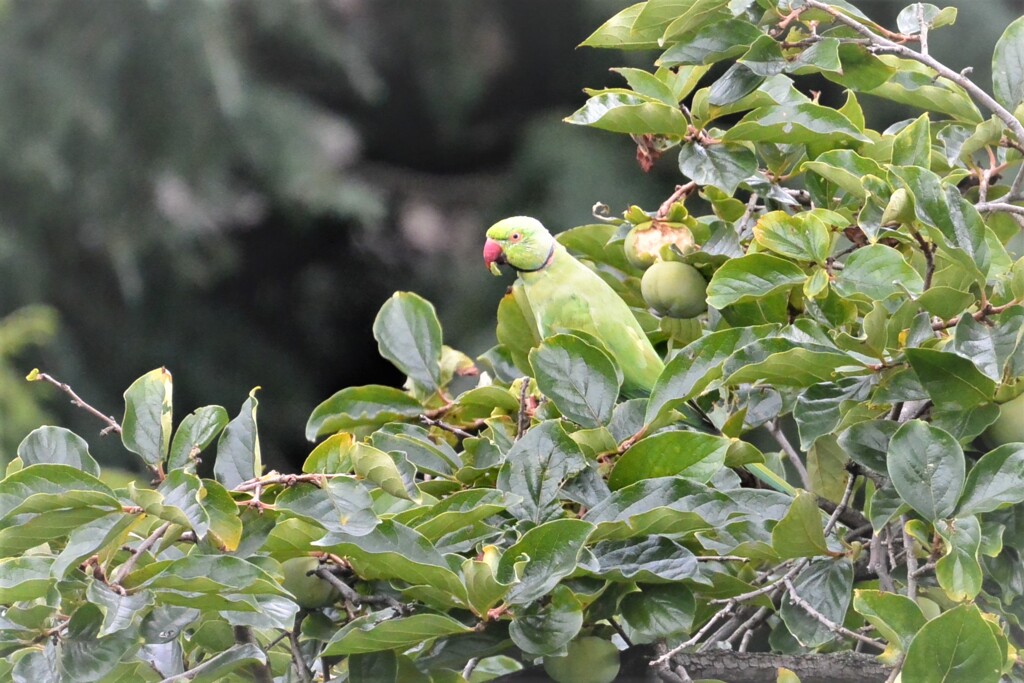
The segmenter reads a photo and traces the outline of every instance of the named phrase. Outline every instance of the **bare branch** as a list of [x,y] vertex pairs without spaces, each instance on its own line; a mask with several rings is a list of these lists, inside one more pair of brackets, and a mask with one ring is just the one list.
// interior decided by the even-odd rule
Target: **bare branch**
[[125,562],[117,568],[112,576],[111,584],[120,585],[133,569],[140,557],[150,549],[172,526],[172,522],[165,522],[153,532],[144,540],[140,544]]
[[798,473],[805,489],[810,490],[811,486],[809,474],[799,454],[786,437],[779,426],[777,420],[770,420],[765,426],[781,448]]
[[71,399],[71,404],[93,415],[103,422],[107,425],[100,433],[105,435],[110,432],[114,432],[118,434],[122,434],[122,429],[120,425],[114,417],[106,415],[86,402],[78,396],[68,384],[61,382],[52,376],[43,372],[33,371],[28,377],[29,381],[45,381],[55,386],[68,395]]

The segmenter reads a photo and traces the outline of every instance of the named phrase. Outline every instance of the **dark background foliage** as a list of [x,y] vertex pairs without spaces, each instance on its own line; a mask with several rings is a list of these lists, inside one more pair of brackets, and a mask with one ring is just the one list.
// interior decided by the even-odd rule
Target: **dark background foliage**
[[[668,195],[679,176],[672,157],[659,162],[652,182],[633,163],[629,140],[560,123],[582,100],[582,85],[615,84],[622,55],[573,48],[623,3],[604,0],[424,0],[234,0],[102,0],[21,0],[0,3],[0,301],[0,463],[9,459],[24,433],[64,406],[45,386],[24,384],[22,376],[36,365],[69,382],[95,405],[116,410],[123,387],[149,368],[165,365],[175,373],[179,413],[209,403],[231,404],[259,384],[265,457],[272,467],[291,468],[306,454],[301,430],[312,407],[342,386],[400,382],[397,372],[378,358],[370,330],[373,316],[392,290],[415,290],[436,303],[449,340],[472,355],[493,345],[493,308],[507,283],[488,276],[478,257],[483,228],[512,212],[535,215],[556,230],[586,222],[596,200],[622,211],[628,201],[651,207]],[[1024,11],[1023,2],[961,0],[955,38],[936,45],[937,57],[957,68],[972,65],[977,82],[988,83],[988,51],[1006,23]],[[893,105],[871,102],[875,127],[903,117]],[[865,9],[888,24],[904,3],[877,2]],[[88,431],[96,426],[70,411],[57,416],[61,424]]]

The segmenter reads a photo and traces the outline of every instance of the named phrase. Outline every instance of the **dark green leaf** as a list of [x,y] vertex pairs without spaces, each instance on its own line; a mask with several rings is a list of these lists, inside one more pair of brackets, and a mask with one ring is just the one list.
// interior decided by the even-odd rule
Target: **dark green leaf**
[[500,488],[523,498],[522,503],[511,507],[511,512],[517,516],[539,523],[561,515],[559,492],[565,479],[582,471],[586,466],[586,461],[579,446],[567,435],[559,422],[555,420],[548,420],[530,430],[509,449],[499,480]]
[[[846,557],[838,560],[820,560],[812,562],[793,582],[796,594],[833,623],[843,623],[851,599],[854,574],[853,565]],[[817,647],[832,641],[836,636],[829,628],[810,615],[800,606],[789,600],[788,595],[783,597],[780,614],[791,634],[805,647]]]
[[765,81],[764,77],[756,74],[743,64],[735,63],[709,88],[707,100],[710,105],[716,107],[725,107],[735,103],[740,106],[739,101],[756,89]]
[[796,405],[793,410],[793,416],[797,424],[802,450],[808,450],[818,438],[833,432],[838,425],[842,416],[842,407],[845,401],[863,401],[868,397],[872,385],[869,378],[859,378],[847,377],[836,383],[822,383],[811,386],[797,397]]
[[190,679],[194,683],[215,683],[223,680],[229,674],[244,666],[256,664],[265,665],[268,657],[258,645],[251,643],[233,645],[227,649],[205,660],[193,670],[197,674]]
[[535,656],[560,654],[565,652],[565,647],[579,632],[583,624],[583,614],[582,605],[569,588],[557,585],[551,595],[551,600],[545,604],[537,602],[516,611],[513,619],[509,626],[509,634],[515,644],[524,652]]
[[1014,504],[1024,501],[1024,445],[1011,443],[999,447],[982,456],[968,473],[957,512],[958,517],[978,514],[991,511],[1008,504]]
[[350,387],[337,392],[314,409],[306,426],[306,438],[313,440],[322,435],[348,429],[367,426],[380,426],[392,421],[416,417],[424,411],[419,401],[399,389],[378,385],[368,385],[357,387]]
[[427,394],[437,391],[441,385],[440,363],[442,340],[442,332],[433,305],[418,295],[408,292],[397,292],[382,306],[373,324],[373,332],[380,354],[408,376],[419,389]]
[[995,382],[983,374],[973,362],[951,352],[920,348],[908,348],[905,353],[917,376],[931,398],[937,405],[966,410],[991,401],[995,390]]
[[947,553],[937,561],[935,571],[940,586],[951,600],[962,602],[974,599],[981,590],[983,577],[978,555],[981,543],[981,527],[976,516],[967,516],[948,521],[940,520],[935,523],[935,529],[945,542]]
[[255,396],[258,386],[250,392],[249,397],[243,404],[238,415],[226,426],[219,437],[214,472],[216,479],[227,488],[231,489],[244,482],[262,473],[262,463],[256,417],[258,402]]
[[103,616],[99,607],[87,603],[73,612],[69,621],[66,636],[63,640],[60,656],[59,665],[63,673],[62,679],[85,683],[100,680],[110,672],[131,652],[138,648],[137,629],[124,630],[107,636],[101,636],[100,631],[103,624]]
[[729,438],[695,432],[679,431],[667,431],[641,439],[624,453],[617,462],[609,479],[609,485],[614,491],[645,479],[677,475],[703,482],[708,481],[724,464],[727,452],[732,442]]
[[184,418],[175,433],[172,441],[168,458],[168,471],[185,468],[194,473],[198,455],[212,443],[229,421],[227,411],[222,406],[204,406],[194,411]]
[[586,515],[586,520],[597,526],[593,540],[617,540],[662,533],[682,534],[711,528],[723,522],[739,508],[728,495],[693,481],[678,476],[643,480],[614,492],[604,501],[590,509]]
[[7,605],[12,603],[36,599],[45,596],[54,581],[50,574],[51,559],[40,556],[24,556],[22,557],[0,560],[0,589],[3,595],[3,604]]
[[125,413],[121,424],[122,428],[121,438],[126,448],[140,456],[149,466],[156,466],[163,462],[166,456],[170,442],[172,427],[172,376],[165,368],[157,368],[137,379],[125,392]]
[[197,539],[202,540],[206,535],[209,528],[209,516],[201,502],[206,493],[198,477],[183,470],[171,471],[157,490],[163,497],[163,508],[174,508],[177,514],[166,514],[164,510],[147,510],[147,512],[176,523],[187,522],[184,526],[191,528],[195,533]]
[[706,25],[697,30],[682,37],[664,52],[657,61],[659,65],[669,67],[684,65],[710,64],[743,54],[747,47],[764,33],[747,21],[736,19],[728,19]]
[[762,35],[757,38],[743,56],[737,61],[744,65],[756,74],[765,77],[775,76],[786,70],[790,65],[783,55],[779,43],[773,38],[767,35]]
[[513,545],[505,551],[499,561],[496,573],[497,580],[507,584],[515,582],[506,600],[511,604],[528,604],[548,593],[564,578],[576,570],[578,558],[585,542],[595,528],[591,523],[574,519],[562,519],[544,523],[528,531]]
[[903,675],[906,680],[923,683],[951,683],[955,681],[970,681],[974,683],[994,683],[999,680],[1004,657],[992,632],[976,605],[968,604],[955,607],[924,624],[909,646],[903,669]]
[[610,420],[621,383],[621,378],[613,362],[605,352],[574,335],[558,334],[544,340],[538,348],[530,352],[529,358],[538,387],[555,405],[563,415],[586,428],[593,428],[606,424]]
[[329,531],[343,532],[357,537],[368,533],[374,529],[380,521],[372,510],[372,499],[363,485],[351,477],[332,477],[320,486],[302,485],[291,487],[278,496],[275,502],[276,507],[281,510],[287,510],[297,516],[322,526]]
[[631,539],[619,541],[603,541],[593,547],[592,552],[600,567],[595,574],[604,578],[619,581],[636,581],[648,583],[673,582],[688,580],[701,580],[699,567],[695,556],[689,549],[663,536],[649,536],[642,539]]
[[416,502],[420,501],[420,494],[415,485],[406,481],[395,459],[387,453],[365,443],[356,443],[350,451],[354,471],[360,477],[375,484],[392,496]]
[[685,585],[643,585],[640,592],[634,592],[627,594],[620,605],[623,618],[632,630],[651,640],[681,635],[690,631],[696,612],[696,606],[693,594]]
[[113,491],[97,478],[67,465],[49,464],[40,464],[26,467],[0,480],[0,523],[15,515],[90,507],[97,507],[109,510],[119,510],[121,506]]
[[964,485],[965,475],[965,462],[963,450],[954,438],[946,432],[920,420],[911,420],[900,427],[890,441],[888,453],[888,472],[893,485],[903,500],[927,520],[933,521],[947,517],[954,511]]
[[894,422],[886,420],[868,420],[853,425],[839,436],[838,441],[839,445],[854,461],[879,473],[887,472],[886,460],[890,441],[899,426]]
[[18,447],[17,454],[25,466],[40,464],[58,464],[70,466],[97,477],[100,473],[99,466],[89,452],[87,442],[69,430],[59,427],[43,426],[29,433]]
[[470,632],[470,628],[446,615],[436,614],[416,614],[407,617],[391,618],[388,609],[352,620],[327,643],[322,655],[348,655],[398,649],[403,650],[426,640]]
[[753,152],[743,145],[726,143],[705,146],[697,142],[692,141],[682,145],[679,156],[679,167],[681,172],[699,185],[703,186],[710,185],[718,188],[728,195],[734,194],[739,184],[754,174],[757,169],[757,160]]
[[153,604],[155,598],[149,591],[140,591],[130,594],[122,594],[109,587],[105,584],[97,581],[90,581],[86,593],[86,599],[99,608],[103,616],[102,624],[97,634],[101,637],[123,630],[132,626],[139,616],[141,611]]
[[955,353],[971,361],[989,378],[996,382],[1001,381],[1004,375],[1004,369],[1020,343],[1021,315],[1016,315],[994,326],[981,323],[968,314],[962,315],[955,328],[952,348]]

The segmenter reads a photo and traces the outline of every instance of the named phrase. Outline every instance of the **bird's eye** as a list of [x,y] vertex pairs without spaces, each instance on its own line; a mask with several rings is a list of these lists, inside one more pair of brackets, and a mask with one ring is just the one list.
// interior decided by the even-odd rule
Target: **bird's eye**
[[518,242],[521,238],[521,234],[519,232],[515,232],[510,235],[510,241],[514,242]]

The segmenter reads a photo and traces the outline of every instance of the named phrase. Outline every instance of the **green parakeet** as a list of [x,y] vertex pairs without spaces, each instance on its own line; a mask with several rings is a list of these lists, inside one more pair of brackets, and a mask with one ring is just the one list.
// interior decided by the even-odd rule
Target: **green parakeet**
[[626,303],[596,274],[571,255],[537,219],[519,216],[505,219],[489,227],[483,253],[485,265],[496,275],[501,275],[498,265],[508,265],[517,270],[541,337],[546,337],[559,333],[582,333],[596,339],[611,354],[623,373],[623,391],[628,395],[648,395],[664,368],[664,364]]

